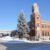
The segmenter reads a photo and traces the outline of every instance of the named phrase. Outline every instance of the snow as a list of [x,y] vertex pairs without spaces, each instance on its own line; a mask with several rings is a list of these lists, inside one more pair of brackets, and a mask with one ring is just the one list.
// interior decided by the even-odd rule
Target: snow
[[27,38],[18,39],[20,38],[13,38],[9,36],[5,37],[0,38],[0,42],[14,42],[14,43],[19,41],[20,42],[31,43],[41,43],[46,42],[50,42],[50,40],[44,41],[41,40],[37,41],[31,40],[33,41],[29,40],[25,39]]
[[7,37],[2,37],[1,39],[6,42],[9,41],[14,40],[9,36],[5,36]]

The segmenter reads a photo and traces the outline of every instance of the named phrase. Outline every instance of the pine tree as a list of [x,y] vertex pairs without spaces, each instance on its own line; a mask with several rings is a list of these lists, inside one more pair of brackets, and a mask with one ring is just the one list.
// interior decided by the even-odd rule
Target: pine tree
[[27,34],[30,30],[26,22],[25,17],[23,11],[21,11],[21,12],[18,19],[18,26],[17,24],[19,34],[19,38],[20,38],[25,34]]

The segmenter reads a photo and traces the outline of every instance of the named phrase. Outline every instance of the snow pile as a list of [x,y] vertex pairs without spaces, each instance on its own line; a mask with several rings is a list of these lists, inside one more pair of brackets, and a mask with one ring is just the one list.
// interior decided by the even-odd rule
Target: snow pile
[[8,36],[4,37],[2,37],[2,40],[5,41],[9,41],[13,40],[12,37]]

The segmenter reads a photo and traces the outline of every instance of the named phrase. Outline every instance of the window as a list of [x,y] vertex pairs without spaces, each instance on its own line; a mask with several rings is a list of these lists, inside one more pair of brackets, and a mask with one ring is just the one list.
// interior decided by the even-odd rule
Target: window
[[50,27],[48,24],[48,29]]
[[37,28],[38,27],[41,25],[37,24]]
[[42,33],[42,36],[44,36],[44,30]]
[[44,25],[42,23],[42,28],[44,28]]
[[32,26],[33,27],[35,27],[34,23]]
[[45,24],[45,29],[47,27]]
[[35,27],[34,23],[32,26],[33,30]]
[[48,35],[49,37],[49,33],[48,31]]
[[39,19],[39,17],[36,18]]
[[42,24],[42,28],[46,28],[48,26],[46,24]]
[[45,36],[47,36],[47,32],[45,32]]

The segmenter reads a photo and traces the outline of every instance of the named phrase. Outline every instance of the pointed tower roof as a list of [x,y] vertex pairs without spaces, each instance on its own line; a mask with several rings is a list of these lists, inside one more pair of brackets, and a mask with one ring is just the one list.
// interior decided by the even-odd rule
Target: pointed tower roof
[[39,8],[37,3],[34,3],[32,6],[32,12],[38,12],[39,14]]

